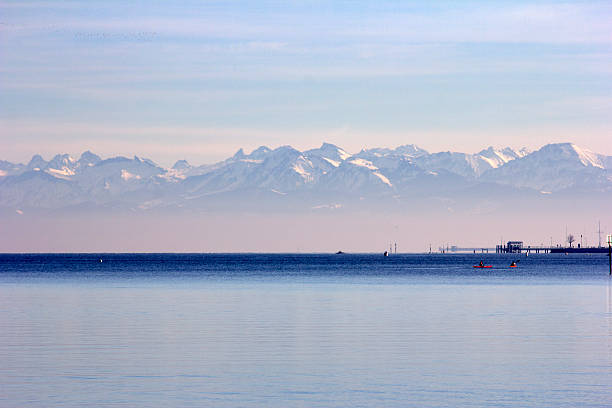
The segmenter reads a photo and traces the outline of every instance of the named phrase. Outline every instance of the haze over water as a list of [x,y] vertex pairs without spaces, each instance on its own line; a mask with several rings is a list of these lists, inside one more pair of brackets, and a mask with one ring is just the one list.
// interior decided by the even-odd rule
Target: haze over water
[[[283,407],[480,406],[603,407],[612,405],[612,289],[605,255],[523,255],[516,270],[506,267],[517,255],[398,255],[385,258],[380,255],[140,254],[117,254],[41,255],[0,255],[0,407],[150,406]],[[471,268],[482,258],[495,267],[486,271]]]

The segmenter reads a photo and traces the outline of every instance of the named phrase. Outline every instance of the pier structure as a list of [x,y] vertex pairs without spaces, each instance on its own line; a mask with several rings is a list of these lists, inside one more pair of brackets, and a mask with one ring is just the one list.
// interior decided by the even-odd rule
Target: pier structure
[[575,247],[551,246],[525,246],[522,241],[508,241],[506,245],[496,245],[496,253],[606,253],[607,249],[603,247],[584,247],[580,245]]
[[[539,246],[523,246],[521,241],[519,245],[509,243],[505,245],[496,245],[496,253],[524,253],[522,252],[529,253],[553,253],[553,247]],[[516,241],[517,243],[520,241]]]
[[560,245],[554,246],[540,246],[526,245],[521,241],[509,241],[505,244],[496,245],[495,248],[481,247],[462,247],[455,245],[448,245],[438,248],[440,253],[487,253],[495,251],[495,253],[501,254],[512,253],[518,254],[527,253],[533,253],[537,254],[542,253],[548,254],[549,253],[607,253],[609,252],[607,247],[585,247],[579,244],[577,246],[565,247]]

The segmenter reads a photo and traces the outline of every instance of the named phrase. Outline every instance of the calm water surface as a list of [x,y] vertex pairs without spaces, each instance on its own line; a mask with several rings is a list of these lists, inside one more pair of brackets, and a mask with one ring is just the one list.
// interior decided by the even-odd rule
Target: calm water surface
[[[472,269],[481,255],[327,255],[88,254],[42,255],[0,255],[0,407],[183,407],[190,406],[233,407],[447,407],[452,406],[535,407],[608,407],[612,405],[612,288],[606,256],[600,255],[485,255],[484,261],[496,267],[485,270]],[[518,257],[519,267],[511,270],[507,265]]]

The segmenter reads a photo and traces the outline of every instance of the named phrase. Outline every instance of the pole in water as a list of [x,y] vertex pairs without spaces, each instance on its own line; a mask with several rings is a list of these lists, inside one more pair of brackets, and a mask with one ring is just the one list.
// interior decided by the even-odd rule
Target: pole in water
[[609,259],[609,275],[612,276],[612,245],[610,242],[609,245],[609,255],[608,253]]
[[611,235],[607,235],[607,242],[609,249],[608,258],[609,256],[609,275],[612,276],[612,233]]
[[609,248],[609,255],[608,253],[609,259],[609,275],[612,276],[612,235],[607,235],[607,241]]

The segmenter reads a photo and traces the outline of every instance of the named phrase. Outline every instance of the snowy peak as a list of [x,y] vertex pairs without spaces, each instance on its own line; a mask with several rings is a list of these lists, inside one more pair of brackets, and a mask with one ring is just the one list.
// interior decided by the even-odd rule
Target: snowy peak
[[489,170],[501,167],[510,162],[526,155],[525,148],[520,151],[516,151],[508,147],[502,149],[498,149],[491,146],[475,154],[471,154],[455,152],[441,152],[430,154],[424,154],[415,158],[415,162],[421,167],[426,170],[435,172],[441,170],[445,170],[469,178],[477,178]]
[[[524,154],[520,151],[518,152],[508,147],[501,149],[497,149],[491,146],[481,151],[473,156],[477,159],[485,161],[490,168],[496,168],[501,166],[511,161],[524,156]],[[483,170],[479,173],[482,174]],[[485,171],[489,169],[483,169]]]
[[268,148],[268,152],[275,156],[284,155],[284,154],[293,155],[301,155],[301,152],[293,147],[288,145],[284,145],[270,151]]
[[59,154],[55,156],[54,156],[51,161],[48,162],[48,166],[52,168],[58,168],[64,166],[72,166],[77,162],[74,158],[67,154]]
[[18,174],[24,171],[25,166],[22,164],[14,164],[7,161],[0,160],[0,177],[4,177],[5,176],[14,174]]
[[152,167],[159,167],[155,162],[150,159],[146,158],[141,158],[135,155],[134,157],[134,161],[145,164]]
[[523,157],[530,153],[531,153],[531,151],[525,147],[518,149],[520,150],[515,150],[509,147],[504,147],[501,151],[504,155],[509,156],[515,159]]
[[424,170],[432,172],[436,172],[443,170],[460,175],[464,177],[472,178],[478,176],[481,171],[479,168],[477,159],[472,155],[461,153],[446,151],[448,152],[440,152],[422,156],[415,158],[415,163]]
[[343,161],[350,157],[351,155],[341,148],[335,145],[328,143],[323,143],[319,150],[322,154],[331,159],[336,160]]
[[368,160],[375,161],[381,161],[378,159],[385,159],[382,161],[388,162],[388,160],[400,160],[403,158],[410,159],[414,159],[426,156],[429,156],[429,152],[413,144],[405,144],[394,149],[386,148],[378,148],[362,149],[359,153],[354,156]]
[[364,167],[370,170],[378,170],[378,167],[377,167],[370,161],[360,158],[356,158],[349,160],[347,163],[357,166]]
[[95,165],[101,161],[101,158],[97,155],[88,150],[82,153],[81,156],[78,161],[80,167],[90,167]]
[[321,176],[321,181],[318,187],[323,191],[332,191],[335,193],[372,194],[385,193],[391,191],[393,186],[389,178],[378,169],[371,161],[354,156],[343,162],[339,167]]
[[243,149],[241,147],[232,157],[232,159],[237,160],[244,159],[242,158],[246,157],[246,156]]
[[266,178],[266,185],[272,185],[269,180],[274,179],[277,173],[283,173],[287,176],[283,178],[282,183],[276,186],[280,189],[291,190],[304,183],[309,183],[315,180],[317,171],[310,160],[308,159],[299,151],[290,146],[282,146],[269,152],[262,165],[262,173]]
[[570,143],[547,144],[540,149],[523,157],[514,160],[501,167],[486,173],[483,178],[488,181],[492,181],[502,184],[509,184],[519,187],[526,187],[543,191],[552,192],[566,189],[587,187],[597,189],[607,188],[612,180],[608,176],[601,156]]
[[256,189],[282,195],[296,190],[317,180],[322,173],[321,168],[317,166],[301,152],[290,146],[282,146],[273,150],[262,146],[243,158],[237,160],[233,158],[216,164],[206,173],[196,177],[189,177],[184,181],[190,197],[202,197],[207,195],[237,191],[251,191]]
[[27,167],[28,170],[39,170],[43,169],[47,166],[47,162],[40,155],[36,154],[32,158],[28,164]]
[[569,163],[580,164],[585,167],[590,167],[605,168],[601,155],[599,155],[587,149],[582,148],[572,143],[559,143],[557,144],[548,144],[532,154],[531,156],[536,157],[541,160],[566,161]]
[[310,156],[315,156],[324,159],[336,167],[343,161],[352,156],[341,148],[335,145],[328,143],[323,143],[321,147],[316,149],[312,149],[304,152],[305,155]]
[[73,176],[75,175],[75,170],[77,166],[77,161],[68,154],[64,154],[60,155],[58,154],[49,162],[47,164],[45,171],[50,174],[62,178]]
[[409,157],[414,158],[426,155],[430,154],[429,153],[429,152],[413,144],[408,144],[397,147],[395,150],[395,152]]
[[[272,150],[266,146],[260,146],[260,147],[252,151],[246,158],[254,160],[263,160]],[[243,150],[241,148],[239,152]]]
[[183,171],[191,169],[193,167],[186,161],[188,160],[178,160],[172,167],[172,169],[179,170]]
[[476,154],[482,157],[493,159],[492,158],[500,159],[507,162],[518,157],[512,149],[508,148],[501,149],[497,149],[490,145],[488,148],[481,151]]
[[605,164],[603,161],[601,156],[587,149],[581,148],[573,144],[571,144],[572,149],[577,155],[579,159],[585,166],[589,166],[601,168],[605,168]]

